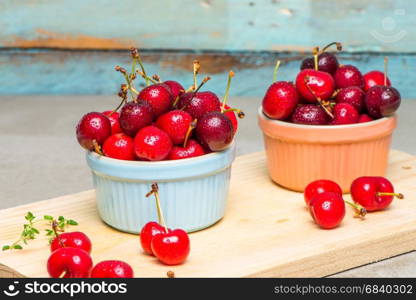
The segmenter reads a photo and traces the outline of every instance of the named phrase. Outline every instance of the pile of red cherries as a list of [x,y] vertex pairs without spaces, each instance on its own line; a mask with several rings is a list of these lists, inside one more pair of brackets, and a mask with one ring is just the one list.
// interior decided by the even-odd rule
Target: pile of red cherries
[[[221,102],[216,94],[210,91],[200,91],[201,87],[211,78],[205,77],[198,86],[197,75],[200,69],[199,61],[193,61],[193,85],[186,90],[179,82],[173,80],[161,81],[159,76],[155,75],[149,77],[146,73],[137,49],[132,48],[131,53],[133,64],[131,73],[117,65],[115,69],[125,77],[126,83],[122,84],[118,94],[121,99],[120,105],[112,111],[96,112],[90,112],[83,116],[76,128],[76,134],[79,144],[84,148],[115,159],[151,161],[174,160],[200,156],[212,152],[221,151],[227,148],[232,142],[238,126],[236,113],[240,118],[244,117],[243,111],[228,107],[227,102],[231,79],[235,74],[230,70],[224,100]],[[138,77],[142,77],[146,83],[146,87],[137,91],[133,81]]]
[[273,83],[269,87],[263,99],[262,105],[264,114],[270,118],[305,125],[341,125],[367,122],[392,115],[400,106],[401,98],[399,91],[392,86],[387,74],[387,57],[385,61],[385,72],[374,70],[363,75],[358,68],[352,65],[340,65],[335,54],[325,51],[333,45],[337,45],[337,50],[342,50],[341,44],[336,42],[328,45],[321,50],[317,46],[313,51],[314,56],[303,60],[298,74],[294,83],[285,81],[276,81],[276,75],[280,62],[276,64]]

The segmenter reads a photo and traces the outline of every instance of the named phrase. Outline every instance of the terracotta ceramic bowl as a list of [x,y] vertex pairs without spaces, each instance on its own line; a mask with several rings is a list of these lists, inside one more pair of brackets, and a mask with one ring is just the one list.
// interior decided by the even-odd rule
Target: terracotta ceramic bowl
[[269,174],[272,180],[282,186],[295,191],[303,192],[304,188],[311,182],[318,179],[329,179],[338,183],[344,192],[349,192],[350,185],[355,178],[362,176],[381,176],[385,175],[392,135],[397,123],[397,116],[393,116],[366,123],[348,125],[322,126],[301,125],[271,119],[264,115],[261,106],[258,112],[259,125],[263,132]]

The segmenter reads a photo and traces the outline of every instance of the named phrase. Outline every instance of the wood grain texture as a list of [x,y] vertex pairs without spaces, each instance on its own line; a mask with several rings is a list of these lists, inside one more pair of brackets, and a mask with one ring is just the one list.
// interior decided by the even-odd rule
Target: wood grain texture
[[148,1],[127,0],[120,2],[109,0],[92,1],[76,0],[69,1],[59,0],[32,0],[28,1],[2,0],[0,4],[0,47],[90,49],[125,49],[132,45],[149,49],[159,48],[176,49],[254,50],[302,51],[315,45],[342,40],[347,51],[375,51],[416,52],[416,41],[410,37],[415,35],[414,17],[416,10],[416,6],[408,0],[381,0],[373,1],[351,0],[336,1],[326,0],[210,0]]
[[[177,277],[256,277],[305,276],[320,277],[368,263],[373,262],[416,249],[416,200],[415,196],[416,158],[403,152],[391,151],[388,173],[396,188],[405,194],[406,199],[402,201],[395,201],[390,208],[383,212],[369,214],[364,221],[352,217],[353,213],[350,209],[340,228],[333,230],[321,230],[313,223],[305,206],[302,194],[284,190],[270,181],[266,173],[264,153],[256,153],[238,157],[233,166],[229,203],[225,218],[213,227],[190,235],[191,241],[191,254],[187,262],[180,266],[170,267],[162,265],[155,259],[145,255],[141,252],[137,236],[118,232],[102,223],[99,219],[95,206],[94,191],[89,191],[8,209],[0,211],[0,244],[9,243],[18,235],[24,214],[30,210],[36,215],[61,215],[78,220],[80,224],[76,230],[84,231],[91,237],[93,244],[92,256],[95,262],[106,259],[122,259],[131,264],[135,270],[135,275],[139,277],[165,277],[168,270],[173,270]],[[40,277],[47,276],[45,265],[49,252],[46,239],[40,238],[30,243],[25,250],[13,252],[1,252],[0,257],[1,263],[26,276]],[[169,200],[168,195],[161,195],[162,203]]]
[[[130,66],[129,55],[127,51],[89,51],[5,50],[0,52],[0,64],[2,72],[0,78],[0,94],[115,94],[123,80],[119,73],[114,71],[114,65]],[[232,96],[254,96],[262,98],[272,79],[273,70],[276,59],[281,59],[282,63],[278,75],[278,79],[293,81],[298,73],[301,60],[305,55],[300,54],[253,52],[197,52],[143,51],[142,55],[148,74],[158,73],[164,80],[171,79],[179,81],[185,86],[190,86],[192,82],[192,61],[197,58],[202,62],[201,77],[208,73],[212,78],[203,88],[222,95],[225,90],[228,71],[232,69],[237,74],[233,80],[230,92]],[[416,64],[416,55],[389,55],[389,76],[393,84],[401,93],[403,99],[416,98],[416,77],[412,74]],[[364,72],[376,69],[383,70],[383,56],[375,54],[344,54],[340,54],[340,62],[344,64],[354,64]]]

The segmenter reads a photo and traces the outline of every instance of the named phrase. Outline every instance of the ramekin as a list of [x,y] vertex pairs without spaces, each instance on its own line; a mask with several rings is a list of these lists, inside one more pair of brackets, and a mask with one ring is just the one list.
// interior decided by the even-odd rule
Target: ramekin
[[329,179],[337,182],[345,193],[349,192],[350,186],[353,180],[361,176],[384,176],[388,163],[388,156],[393,132],[397,124],[397,119],[396,115],[365,123],[346,125],[325,126],[321,125],[303,125],[270,119],[264,115],[261,106],[258,111],[258,120],[260,128],[263,132],[268,171],[272,180],[282,186],[291,190],[303,192],[305,187],[311,182],[318,179]]
[[93,152],[87,152],[87,162],[92,171],[93,181],[96,192],[97,205],[99,214],[102,220],[109,225],[121,231],[137,234],[148,221],[157,221],[157,212],[154,197],[145,198],[145,194],[150,191],[152,182],[158,183],[162,209],[164,213],[167,226],[171,228],[180,228],[190,232],[200,230],[210,226],[219,221],[224,216],[229,188],[232,163],[235,157],[235,143],[224,151],[207,154],[199,157],[178,160],[154,162],[128,161],[119,160],[101,156]]

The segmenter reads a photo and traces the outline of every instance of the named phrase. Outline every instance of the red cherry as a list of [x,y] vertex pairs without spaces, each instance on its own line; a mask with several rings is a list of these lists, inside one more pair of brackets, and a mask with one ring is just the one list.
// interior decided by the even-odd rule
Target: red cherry
[[49,257],[47,263],[47,268],[49,275],[53,278],[57,278],[61,277],[66,278],[89,278],[93,264],[92,260],[89,254],[85,251],[81,249],[77,248],[63,247],[65,248],[59,248],[53,252]]
[[225,149],[233,140],[234,135],[233,126],[229,118],[223,114],[219,112],[210,112],[203,115],[198,121],[195,131],[196,135],[202,146],[203,146],[212,151],[220,151]]
[[358,112],[360,112],[365,108],[365,104],[364,101],[365,95],[364,91],[360,88],[356,86],[352,86],[350,87],[344,88],[339,91],[336,96],[335,101],[338,103],[348,103],[352,105],[356,108]]
[[162,115],[158,118],[156,122],[156,126],[166,132],[169,136],[174,144],[177,145],[183,144],[188,130],[192,122],[192,118],[190,114],[184,111],[180,110],[172,110]]
[[[238,122],[235,111],[229,111],[222,113],[229,118],[233,126],[233,130],[235,134],[236,133],[238,129]],[[225,111],[231,109],[231,107],[227,105],[224,106],[225,110]]]
[[337,103],[334,108],[333,111],[334,119],[329,123],[332,125],[339,125],[352,124],[357,123],[359,118],[359,114],[358,112],[353,105],[346,103]]
[[[372,87],[378,85],[385,85],[385,75],[384,73],[380,71],[375,70],[367,73],[363,75],[365,85],[364,88],[365,91],[367,91]],[[391,86],[391,83],[388,77],[386,79],[386,84],[387,86]]]
[[283,120],[289,117],[293,112],[299,102],[299,96],[295,87],[291,82],[278,81],[272,84],[268,89],[263,99],[262,105],[264,114],[273,119]]
[[[334,92],[335,86],[334,80],[330,74],[325,72],[309,69],[305,69],[298,73],[296,80],[296,88],[300,95],[306,100],[311,103],[317,102],[317,97],[322,100],[326,100],[330,98]],[[313,92],[312,94],[311,89]]]
[[342,195],[342,190],[340,186],[335,182],[330,180],[323,179],[314,181],[307,185],[304,192],[304,198],[305,202],[308,206],[311,205],[311,201],[315,195],[320,194],[327,192],[331,192],[336,193],[340,195]]
[[129,136],[123,133],[119,133],[110,136],[104,143],[102,148],[104,155],[115,159],[128,160],[135,160],[134,143],[134,139]]
[[111,124],[109,119],[104,115],[98,112],[91,112],[84,115],[78,123],[76,127],[76,133],[77,139],[80,145],[84,148],[88,150],[94,149],[94,139],[101,146],[107,138],[111,133]]
[[135,153],[139,158],[152,161],[157,161],[164,160],[169,154],[172,148],[172,142],[168,134],[162,130],[155,126],[151,125],[143,128],[138,132],[134,140]]
[[311,212],[314,219],[317,224],[322,228],[327,229],[331,229],[336,227],[340,224],[343,219],[345,215],[345,205],[344,201],[342,197],[339,193],[330,192],[326,192],[321,194],[316,194],[311,200]]
[[369,116],[370,115],[364,114],[362,114],[359,116],[358,123],[363,123],[373,121],[374,119]]
[[181,84],[176,81],[170,80],[166,81],[164,81],[163,84],[167,85],[170,89],[173,99],[175,99],[183,93],[184,93],[185,90]]
[[134,103],[136,102],[129,102],[124,105],[121,110],[119,121],[120,121],[120,125],[124,133],[130,136],[134,137],[137,132],[142,128],[151,124],[153,120],[154,116],[152,108],[148,103],[144,102]]
[[350,189],[353,200],[361,205],[368,211],[373,211],[382,210],[388,207],[392,202],[394,197],[403,198],[402,194],[394,192],[394,188],[391,182],[387,179],[383,177],[379,177],[363,176],[365,177],[360,177],[354,180],[352,184]]
[[140,233],[140,242],[144,252],[150,255],[154,255],[151,246],[151,242],[154,236],[163,232],[165,232],[165,230],[163,226],[156,222],[147,222],[143,227]]
[[119,121],[119,113],[115,111],[104,111],[103,114],[110,120],[111,126],[111,134],[114,134],[122,132]]
[[154,84],[149,86],[148,86],[141,90],[137,98],[139,100],[146,102],[150,104],[153,110],[153,112],[156,117],[166,112],[171,109],[174,100],[171,93],[170,89],[167,85],[163,84]]
[[204,149],[199,143],[192,139],[189,139],[187,143],[186,147],[178,146],[173,146],[171,151],[167,159],[170,160],[175,160],[189,158],[200,156],[205,154],[206,153]]
[[151,242],[152,251],[159,260],[163,263],[167,265],[176,265],[180,264],[184,262],[188,256],[190,251],[190,241],[188,235],[184,230],[180,229],[176,229],[167,233],[165,232],[155,235]]
[[340,67],[339,67],[335,73],[334,78],[335,80],[335,84],[337,88],[344,88],[352,86],[357,86],[361,88],[364,88],[364,80],[362,75],[358,68],[354,66],[350,65],[345,65]]
[[377,118],[386,117],[391,115],[399,108],[401,101],[401,96],[398,90],[392,87],[378,85],[370,88],[366,93],[365,102],[368,112],[372,117]]
[[83,250],[89,253],[91,252],[92,245],[90,240],[87,235],[81,232],[76,231],[74,232],[66,232],[59,234],[59,238],[55,237],[52,241],[50,245],[51,252],[52,252],[60,248],[67,247],[78,248]]
[[313,104],[304,104],[306,105],[301,105],[296,108],[291,118],[292,122],[297,124],[314,125],[324,125],[328,124],[330,118],[323,108],[321,106]]
[[131,266],[125,262],[118,260],[106,260],[102,261],[95,265],[91,272],[91,278],[133,278],[134,274],[133,270]]
[[183,94],[180,98],[177,107],[184,110],[190,114],[194,118],[199,119],[206,113],[216,111],[220,112],[221,108],[221,103],[219,99],[215,93],[208,91],[198,92],[193,96],[193,92]]

